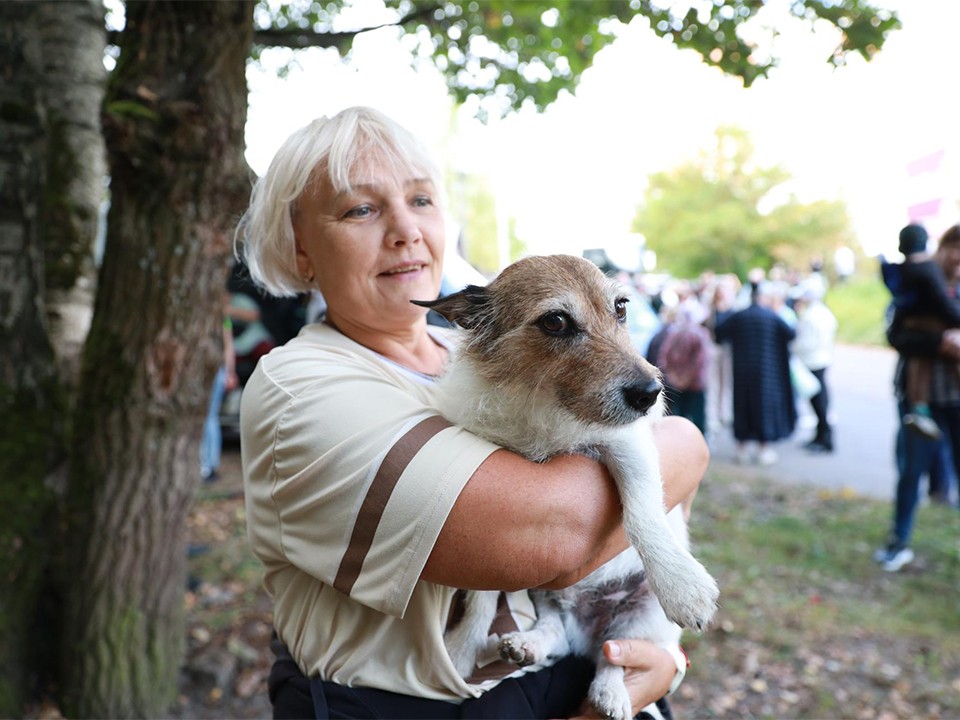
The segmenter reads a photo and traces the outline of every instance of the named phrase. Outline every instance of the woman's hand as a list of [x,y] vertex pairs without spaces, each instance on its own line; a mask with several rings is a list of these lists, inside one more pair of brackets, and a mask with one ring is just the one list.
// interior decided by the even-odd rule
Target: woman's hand
[[[611,664],[625,667],[625,682],[632,701],[632,708],[634,716],[645,707],[666,695],[677,673],[677,666],[673,657],[661,647],[648,641],[637,639],[607,641],[603,647],[604,656]],[[586,701],[582,713],[576,718],[593,719],[599,717]]]

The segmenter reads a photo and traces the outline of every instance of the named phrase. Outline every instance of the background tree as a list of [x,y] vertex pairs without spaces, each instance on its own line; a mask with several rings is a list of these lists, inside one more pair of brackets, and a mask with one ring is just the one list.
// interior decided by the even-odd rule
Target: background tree
[[[416,62],[432,63],[443,72],[452,94],[461,102],[475,96],[492,100],[480,110],[506,113],[528,101],[540,109],[553,102],[561,91],[572,91],[597,52],[615,38],[618,23],[628,23],[636,16],[647,18],[652,31],[680,48],[696,50],[706,63],[741,78],[747,87],[777,65],[777,58],[744,37],[742,26],[763,12],[766,3],[758,0],[728,0],[696,4],[680,3],[680,13],[669,3],[640,0],[491,0],[445,1],[383,0],[383,15],[373,27],[394,26],[406,35]],[[788,4],[789,13],[814,28],[831,27],[839,30],[838,45],[826,60],[835,66],[843,65],[851,51],[869,59],[881,48],[889,32],[901,27],[897,16],[865,0],[799,0]],[[275,7],[263,2],[258,8],[257,46],[334,47],[346,52],[358,31],[345,29],[339,21],[352,2],[315,3],[308,0],[296,0]]]
[[657,253],[659,267],[681,277],[695,277],[703,271],[732,272],[744,277],[750,268],[756,266],[768,268],[777,261],[799,269],[806,269],[812,257],[825,255],[841,244],[850,244],[852,236],[844,203],[834,201],[822,201],[806,204],[791,195],[777,202],[777,197],[789,176],[780,166],[760,167],[755,163],[752,143],[744,130],[725,126],[716,132],[716,146],[696,158],[673,169],[652,175],[631,229],[644,235],[649,249]]
[[42,207],[48,160],[47,119],[39,92],[43,53],[41,38],[31,31],[38,21],[38,7],[18,2],[7,7],[0,38],[0,142],[0,479],[3,495],[0,504],[0,654],[0,716],[18,715],[30,667],[38,664],[30,638],[36,608],[40,604],[47,557],[52,546],[50,528],[55,525],[56,492],[48,481],[61,458],[65,410],[43,308],[44,275]]
[[56,532],[65,479],[65,436],[76,355],[82,339],[70,330],[76,323],[70,296],[83,290],[77,279],[91,271],[90,253],[103,189],[105,160],[99,118],[106,74],[102,63],[105,38],[102,6],[93,0],[70,3],[7,3],[0,38],[0,209],[0,465],[3,499],[0,505],[0,705],[0,717],[19,715],[24,689],[58,659],[57,627],[61,603],[52,562],[63,542]]
[[64,709],[74,717],[149,716],[163,711],[173,699],[184,645],[185,524],[197,485],[200,435],[213,377],[222,356],[218,341],[233,226],[249,191],[243,158],[246,97],[245,62],[250,48],[252,3],[129,3],[118,64],[111,76],[104,111],[112,194],[104,259],[91,329],[84,351],[80,389],[71,436],[67,526],[69,539],[68,564],[81,580],[68,586],[65,625]]
[[[197,480],[196,463],[208,388],[218,361],[219,295],[228,260],[230,231],[243,205],[247,182],[242,156],[246,101],[244,69],[254,36],[254,4],[161,0],[128,4],[125,29],[109,36],[120,52],[103,104],[103,130],[109,150],[111,203],[106,246],[77,390],[54,370],[48,287],[69,288],[87,262],[93,241],[89,210],[75,211],[72,199],[53,212],[63,180],[76,181],[89,209],[103,189],[101,178],[79,179],[85,156],[96,171],[97,119],[83,115],[99,105],[98,57],[103,48],[102,9],[92,0],[79,3],[7,2],[0,37],[4,83],[0,84],[0,267],[5,281],[0,286],[0,412],[4,429],[0,468],[7,496],[0,528],[2,559],[0,715],[18,716],[27,678],[52,679],[28,648],[48,648],[64,662],[59,698],[67,715],[93,717],[162,716],[173,699],[183,642],[184,526]],[[643,14],[656,33],[700,51],[708,61],[751,82],[772,66],[739,37],[737,28],[761,10],[763,2],[733,0],[679,16],[649,2],[601,0],[590,2],[413,2],[388,0],[381,20],[368,27],[343,27],[350,1],[257,6],[256,46],[336,46],[346,55],[353,36],[389,24],[408,39],[414,61],[437,64],[457,98],[487,98],[483,110],[503,113],[528,101],[541,108],[574,85],[597,51],[614,38],[615,24]],[[842,30],[835,63],[851,50],[871,56],[899,21],[860,0],[806,0],[789,6],[813,25],[820,17]],[[73,45],[73,60],[45,63],[46,43]],[[70,158],[51,152],[57,140],[89,131]],[[58,519],[59,495],[53,491],[67,470],[66,513]],[[42,584],[49,567],[62,569],[59,583]],[[70,104],[60,105],[74,85],[78,92]],[[55,614],[38,615],[46,604]]]

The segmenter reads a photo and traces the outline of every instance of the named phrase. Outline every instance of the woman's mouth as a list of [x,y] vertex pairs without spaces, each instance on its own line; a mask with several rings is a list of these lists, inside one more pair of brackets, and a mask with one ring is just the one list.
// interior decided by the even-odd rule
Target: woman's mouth
[[397,266],[389,269],[379,274],[385,276],[392,276],[415,273],[425,269],[427,266],[421,263],[413,263]]

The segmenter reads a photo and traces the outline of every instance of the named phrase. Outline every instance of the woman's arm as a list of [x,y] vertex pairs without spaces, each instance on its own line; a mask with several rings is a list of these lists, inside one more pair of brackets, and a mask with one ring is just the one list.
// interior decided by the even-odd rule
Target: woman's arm
[[[598,462],[579,455],[559,456],[539,465],[506,450],[495,452],[478,468],[461,493],[442,530],[422,574],[422,579],[459,588],[514,590],[536,587],[552,589],[570,586],[628,547],[621,523],[621,508],[616,488],[605,468]],[[694,494],[707,467],[709,452],[701,433],[691,422],[678,417],[667,417],[657,421],[652,429],[659,452],[666,507],[671,508]]]

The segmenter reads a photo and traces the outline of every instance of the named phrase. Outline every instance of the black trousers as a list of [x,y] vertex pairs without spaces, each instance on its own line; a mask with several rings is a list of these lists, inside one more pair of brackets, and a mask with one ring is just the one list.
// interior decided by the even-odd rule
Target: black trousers
[[[460,704],[409,696],[370,688],[351,688],[313,678],[309,679],[303,675],[283,644],[275,639],[272,645],[276,656],[268,681],[269,694],[275,720],[369,718],[427,720],[506,718],[527,720],[568,717],[578,712],[594,674],[594,664],[583,658],[568,656],[549,668],[502,681],[497,687],[478,698],[469,699]],[[657,703],[665,720],[672,720],[672,714],[665,698]]]
[[833,441],[832,430],[828,422],[829,402],[829,394],[826,382],[826,368],[811,371],[820,382],[821,391],[809,400],[817,419],[817,428],[814,441],[823,445],[828,448],[833,449]]

